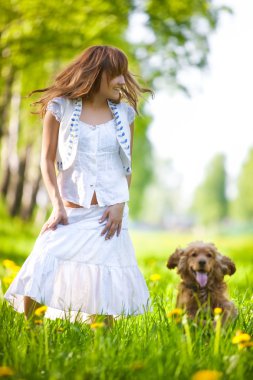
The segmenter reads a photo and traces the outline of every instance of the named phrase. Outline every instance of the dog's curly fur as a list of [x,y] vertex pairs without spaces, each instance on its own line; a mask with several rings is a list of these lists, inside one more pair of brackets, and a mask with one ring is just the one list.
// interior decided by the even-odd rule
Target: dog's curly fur
[[177,299],[177,307],[185,309],[190,318],[194,318],[199,310],[208,310],[213,316],[213,309],[219,307],[223,310],[222,319],[224,323],[230,317],[236,317],[237,311],[233,303],[228,300],[226,292],[227,287],[224,281],[224,276],[235,274],[236,268],[231,259],[219,253],[214,244],[210,243],[205,243],[201,241],[196,241],[191,243],[184,249],[179,248],[168,258],[167,267],[170,269],[177,267],[178,273],[181,277],[181,282],[179,286],[179,291]]

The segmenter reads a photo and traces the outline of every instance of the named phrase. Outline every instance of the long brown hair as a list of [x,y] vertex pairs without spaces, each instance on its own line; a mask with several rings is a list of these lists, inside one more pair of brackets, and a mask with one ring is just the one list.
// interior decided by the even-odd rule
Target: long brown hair
[[33,113],[39,113],[42,117],[45,115],[48,102],[55,97],[59,97],[63,96],[71,99],[75,99],[79,97],[83,97],[87,99],[93,96],[99,90],[103,71],[106,71],[108,82],[115,77],[119,75],[123,75],[125,80],[125,84],[122,89],[122,97],[128,101],[138,113],[137,106],[139,96],[143,93],[149,92],[153,97],[153,91],[147,88],[141,87],[134,78],[134,75],[129,72],[128,67],[128,60],[125,54],[119,49],[115,47],[104,45],[96,45],[88,48],[61,72],[56,77],[53,84],[49,87],[32,91],[29,96],[37,92],[45,92],[41,98],[32,104],[35,105],[40,105],[40,110]]

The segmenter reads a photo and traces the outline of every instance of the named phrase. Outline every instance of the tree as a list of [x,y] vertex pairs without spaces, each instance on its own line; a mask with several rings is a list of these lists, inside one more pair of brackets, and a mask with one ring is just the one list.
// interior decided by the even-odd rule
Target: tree
[[253,183],[252,179],[253,167],[253,148],[251,148],[248,153],[247,159],[245,161],[242,167],[238,180],[238,194],[233,206],[233,214],[236,218],[247,221],[253,221]]
[[139,49],[136,50],[136,55],[142,65],[142,71],[146,77],[150,77],[157,87],[162,87],[173,86],[184,91],[189,94],[189,91],[184,83],[180,80],[180,74],[183,70],[187,70],[193,68],[202,69],[207,66],[207,59],[209,51],[209,39],[211,32],[217,28],[220,19],[220,15],[224,12],[233,12],[228,6],[218,6],[211,1],[207,0],[149,0],[147,1],[137,1],[137,11],[143,14],[145,20],[143,25],[147,32],[148,37],[145,43],[140,43]]
[[221,221],[227,214],[228,205],[228,201],[226,195],[226,179],[225,162],[225,158],[223,154],[217,154],[210,163],[208,167],[207,166],[206,176],[202,184],[196,190],[193,203],[192,210],[196,215],[200,224],[208,225],[217,223]]

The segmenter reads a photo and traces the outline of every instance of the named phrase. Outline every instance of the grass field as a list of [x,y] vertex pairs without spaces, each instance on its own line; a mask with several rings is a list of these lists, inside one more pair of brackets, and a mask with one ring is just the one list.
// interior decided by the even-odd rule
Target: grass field
[[[146,279],[153,300],[154,312],[139,316],[125,318],[117,321],[111,330],[101,324],[92,326],[60,320],[52,321],[37,315],[33,321],[25,321],[23,315],[15,312],[0,298],[0,375],[15,379],[73,379],[77,380],[86,379],[180,379],[208,380],[223,379],[246,380],[253,378],[252,340],[243,343],[253,335],[252,303],[253,237],[245,236],[179,235],[155,232],[144,232],[130,231],[136,251],[139,266]],[[231,256],[236,263],[237,271],[232,277],[226,279],[230,293],[239,310],[239,317],[220,332],[209,325],[201,327],[179,315],[171,316],[171,312],[175,309],[176,287],[179,279],[175,272],[167,270],[166,263],[168,257],[178,245],[182,246],[197,238],[215,242],[221,253]],[[17,219],[10,220],[6,218],[0,227],[1,240],[0,255],[0,275],[3,293],[17,270],[31,250],[39,230],[28,224],[24,225]],[[16,266],[10,265],[6,264],[6,259],[14,261]],[[242,343],[231,343],[237,333],[236,339]],[[238,331],[248,334],[240,336]]]

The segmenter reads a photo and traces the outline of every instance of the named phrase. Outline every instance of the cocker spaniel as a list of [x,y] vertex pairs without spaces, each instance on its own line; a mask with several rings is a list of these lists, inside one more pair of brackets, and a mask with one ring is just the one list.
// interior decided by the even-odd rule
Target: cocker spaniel
[[191,242],[185,249],[178,248],[168,259],[167,266],[170,269],[177,267],[178,273],[181,277],[181,282],[179,285],[179,292],[177,298],[177,307],[185,309],[190,318],[194,318],[201,311],[208,311],[213,317],[213,312],[214,308],[222,308],[222,322],[225,322],[228,318],[237,316],[237,311],[233,303],[228,300],[226,292],[227,288],[224,279],[224,275],[233,275],[236,270],[235,264],[227,257],[220,254],[214,244],[210,243],[205,243],[201,241]]

